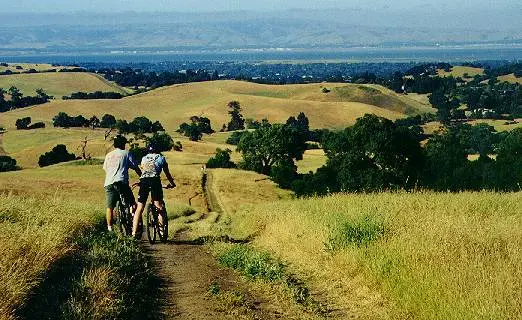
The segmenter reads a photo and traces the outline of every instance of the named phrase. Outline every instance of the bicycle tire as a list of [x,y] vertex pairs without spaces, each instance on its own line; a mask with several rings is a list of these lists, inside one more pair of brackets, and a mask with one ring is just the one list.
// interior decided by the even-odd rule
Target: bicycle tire
[[149,241],[150,244],[154,244],[156,240],[156,225],[157,225],[155,217],[155,210],[151,204],[147,205],[146,217],[146,221],[147,237]]
[[163,222],[163,224],[160,228],[159,223],[157,224],[157,228],[160,239],[162,243],[166,243],[168,239],[168,217],[166,209],[165,203],[163,203],[163,209],[161,213]]
[[126,204],[125,200],[122,196],[118,202],[118,228],[121,234],[123,235],[130,236],[132,232],[132,217],[131,208],[130,206]]

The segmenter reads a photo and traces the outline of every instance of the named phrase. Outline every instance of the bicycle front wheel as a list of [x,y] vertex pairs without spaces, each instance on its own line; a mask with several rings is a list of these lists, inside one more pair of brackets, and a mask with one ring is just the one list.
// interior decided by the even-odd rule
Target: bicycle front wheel
[[132,232],[132,220],[131,207],[126,204],[123,200],[123,199],[118,202],[118,218],[117,222],[119,231],[123,235],[130,236]]

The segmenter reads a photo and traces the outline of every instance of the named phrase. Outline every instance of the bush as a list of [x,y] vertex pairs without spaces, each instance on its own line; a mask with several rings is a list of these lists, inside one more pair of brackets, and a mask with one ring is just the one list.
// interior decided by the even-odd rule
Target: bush
[[39,122],[32,124],[31,123],[31,117],[23,117],[25,118],[17,119],[15,124],[18,131],[19,130],[28,130],[32,129],[45,128],[45,124],[43,122]]
[[234,168],[237,166],[232,162],[230,160],[230,155],[232,151],[228,149],[223,150],[217,147],[216,151],[216,155],[208,160],[206,166],[209,168]]
[[45,128],[45,123],[41,122],[39,122],[29,125],[27,129],[34,129]]
[[0,156],[0,172],[4,172],[17,170],[18,168],[16,165],[16,160],[8,156]]
[[43,167],[63,162],[71,161],[76,159],[76,156],[73,154],[68,152],[65,145],[61,144],[56,146],[50,151],[40,156],[38,163],[40,167]]
[[27,129],[31,122],[31,117],[23,117],[25,118],[18,119],[16,120],[15,125],[17,129],[18,130],[22,130]]

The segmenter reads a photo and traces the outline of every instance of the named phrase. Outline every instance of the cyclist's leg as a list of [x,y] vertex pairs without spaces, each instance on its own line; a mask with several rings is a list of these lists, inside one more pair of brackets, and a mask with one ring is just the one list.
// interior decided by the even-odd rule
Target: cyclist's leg
[[130,187],[127,183],[122,183],[119,190],[125,198],[127,201],[127,203],[131,205],[132,209],[132,213],[134,213],[136,209],[136,200],[133,193],[131,188]]
[[[163,191],[161,183],[161,181],[159,178],[157,179],[152,180],[151,187],[151,197],[153,201],[154,205],[158,210],[159,213],[164,212],[163,211],[164,207],[163,202]],[[163,223],[163,217],[160,213],[158,216],[158,218],[160,225]]]
[[113,184],[106,187],[105,186],[106,196],[106,215],[107,227],[109,231],[112,231],[113,219],[114,213],[114,209],[116,206],[117,200],[118,202],[119,195]]
[[149,186],[146,179],[142,179],[140,183],[140,186],[138,194],[138,201],[136,211],[134,216],[133,223],[132,235],[135,236],[137,232],[139,224],[145,205],[147,201],[149,190]]

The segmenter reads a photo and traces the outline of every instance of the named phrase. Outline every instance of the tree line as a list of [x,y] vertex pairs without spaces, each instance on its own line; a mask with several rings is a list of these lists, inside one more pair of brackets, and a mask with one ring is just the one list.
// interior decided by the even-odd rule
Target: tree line
[[[522,129],[516,129],[510,132],[496,132],[493,127],[483,124],[472,126],[468,124],[456,124],[445,127],[426,141],[421,129],[416,125],[399,120],[395,122],[378,116],[368,114],[358,119],[354,125],[341,131],[321,131],[321,145],[327,157],[327,163],[314,173],[297,174],[296,161],[301,160],[313,131],[309,130],[307,117],[302,113],[296,118],[290,117],[285,124],[265,124],[255,131],[242,131],[236,149],[243,155],[238,167],[268,175],[282,187],[292,189],[299,196],[319,194],[323,195],[334,192],[375,192],[389,190],[402,190],[425,189],[443,191],[480,190],[484,189],[508,191],[519,190],[522,177]],[[230,168],[228,151],[220,149],[218,154],[212,159],[213,163],[223,163]],[[469,155],[476,155],[479,159],[469,160]]]
[[65,128],[76,127],[107,128],[115,128],[120,134],[141,133],[154,133],[164,131],[162,124],[158,121],[153,122],[146,117],[142,116],[134,118],[130,123],[124,119],[116,119],[112,114],[105,114],[100,120],[98,117],[94,116],[88,119],[82,115],[70,116],[64,112],[59,112],[53,119],[53,123],[54,127],[61,127]]
[[[36,96],[24,96],[20,90],[16,86],[11,86],[7,91],[0,87],[0,112],[6,112],[12,110],[46,103],[54,97],[47,95],[43,89],[36,89]],[[10,100],[6,100],[6,93],[10,96]]]
[[101,99],[120,99],[124,97],[121,93],[115,92],[108,92],[96,91],[91,93],[79,92],[72,93],[70,96],[63,96],[62,99],[65,100],[74,100],[72,99],[80,100]]

